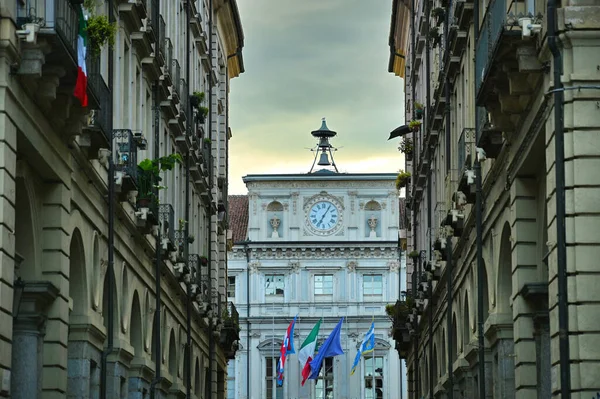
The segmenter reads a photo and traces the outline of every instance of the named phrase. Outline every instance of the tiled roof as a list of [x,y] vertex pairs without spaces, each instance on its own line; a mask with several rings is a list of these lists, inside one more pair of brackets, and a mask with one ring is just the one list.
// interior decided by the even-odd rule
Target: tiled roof
[[232,236],[233,244],[246,240],[248,232],[248,217],[249,213],[248,206],[248,195],[230,195],[228,198],[228,204],[229,226],[232,232]]

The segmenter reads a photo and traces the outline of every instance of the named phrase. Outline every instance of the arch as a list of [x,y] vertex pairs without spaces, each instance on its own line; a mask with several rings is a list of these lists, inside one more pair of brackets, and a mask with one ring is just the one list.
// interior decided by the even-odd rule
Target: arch
[[134,290],[131,309],[130,336],[130,344],[134,349],[134,356],[138,357],[142,356],[144,347],[143,338],[143,334],[141,308],[139,297],[137,290]]
[[372,200],[368,202],[367,202],[364,207],[365,211],[380,211],[382,208],[379,202],[375,201],[376,200]]
[[468,291],[465,292],[463,307],[463,327],[462,325],[463,331],[463,351],[465,351],[468,344],[469,344],[471,336],[470,320],[468,295]]
[[41,274],[40,266],[36,260],[38,246],[36,241],[35,210],[35,200],[33,187],[23,178],[18,177],[15,182],[15,222],[14,226],[15,242],[15,251],[20,257],[20,261],[16,262],[15,273],[15,278],[20,277],[25,280],[37,280]]
[[[103,323],[108,335],[108,313],[109,305],[108,301],[109,279],[108,277],[111,272],[109,268],[105,275],[104,280],[102,302],[103,303],[102,308]],[[113,278],[113,282],[112,287],[109,288],[112,290],[113,302],[112,306],[113,314],[113,321],[119,321],[119,299],[117,293],[116,283],[116,279]],[[111,274],[114,276],[114,269]],[[113,332],[116,334],[116,331]]]
[[76,315],[85,315],[86,311],[88,308],[88,294],[86,274],[86,267],[83,241],[81,235],[80,230],[76,228],[72,233],[69,252],[69,295],[73,304],[73,309],[71,314]]
[[123,298],[121,311],[122,313],[121,324],[122,332],[127,333],[129,325],[129,312],[131,308],[128,306],[129,302],[129,279],[127,267],[127,263],[122,261],[121,284],[121,297]]
[[[94,282],[100,281],[102,272],[99,244],[99,235],[96,231],[93,233],[92,246],[92,271],[94,279]],[[99,297],[98,293],[99,289],[98,284],[92,284],[93,288],[90,292],[93,310],[97,310],[100,304],[99,301]]]
[[177,375],[177,350],[175,334],[174,329],[171,329],[169,341],[168,369],[169,372],[175,381]]
[[500,246],[499,260],[497,274],[498,272],[497,287],[496,292],[498,312],[503,313],[511,313],[512,285],[512,264],[511,243],[510,239],[511,235],[511,230],[507,221],[503,228],[501,237]]
[[155,311],[152,319],[153,321],[151,329],[152,332],[151,337],[151,351],[150,349],[151,356],[151,360],[155,362],[155,366],[158,367],[157,355],[156,346],[156,341],[158,337],[157,334],[158,334],[157,329],[156,322],[157,314]]
[[446,329],[442,329],[441,350],[441,356],[440,375],[443,376],[447,371],[447,363],[446,358],[447,360],[446,346],[447,336],[445,330]]
[[152,349],[153,342],[152,340],[154,313],[152,310],[152,305],[149,291],[146,287],[144,298],[144,317],[146,321],[145,326],[144,345],[146,352],[152,352],[151,347]]
[[452,327],[451,340],[452,348],[451,359],[453,364],[456,359],[457,359],[457,355],[459,351],[458,347],[457,336],[458,336],[457,329],[457,322],[456,313],[453,313],[452,320]]
[[275,200],[268,204],[267,209],[268,212],[282,212],[284,209],[283,205],[278,201]]
[[[483,275],[482,277],[483,285],[482,289],[483,293],[483,323],[487,320],[489,313],[489,304],[490,302],[488,286],[488,280],[487,267],[484,260],[482,269]],[[478,325],[478,320],[475,324]],[[477,320],[478,315],[475,319]]]
[[194,393],[198,398],[200,395],[201,391],[200,370],[200,362],[198,357],[197,356],[195,361],[194,382]]

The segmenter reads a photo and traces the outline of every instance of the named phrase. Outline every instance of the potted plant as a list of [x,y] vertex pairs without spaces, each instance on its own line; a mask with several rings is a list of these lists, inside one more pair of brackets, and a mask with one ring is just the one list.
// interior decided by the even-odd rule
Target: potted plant
[[204,124],[209,111],[207,107],[202,106],[205,100],[205,93],[196,91],[190,96],[190,101],[193,108],[196,109],[196,122],[200,124]]
[[418,132],[421,125],[421,122],[417,120],[411,120],[413,121],[409,122],[409,128],[415,132]]
[[423,105],[423,104],[416,102],[415,103],[415,115],[416,119],[422,119],[424,110]]
[[161,157],[157,159],[145,159],[138,164],[138,195],[137,199],[138,207],[147,208],[152,203],[158,204],[158,197],[156,193],[157,190],[167,188],[159,184],[162,179],[160,176],[160,171],[172,170],[175,164],[183,162],[180,154],[172,154],[170,155]]
[[210,149],[212,142],[213,141],[209,138],[205,138],[203,141],[204,150],[205,149]]
[[414,260],[420,257],[420,252],[416,250],[412,250],[408,255],[408,257]]
[[95,11],[99,4],[98,0],[85,0],[83,1],[76,1],[77,4],[83,4],[83,6],[90,14],[86,22],[86,26],[85,30],[87,34],[89,43],[88,47],[92,56],[97,56],[100,52],[102,47],[107,44],[112,48],[114,46],[117,27],[116,23],[110,23],[107,15],[96,15]]
[[413,147],[412,140],[409,138],[405,137],[400,143],[399,148],[400,151],[405,154],[406,158],[409,162],[413,160]]
[[437,26],[440,26],[442,23],[445,17],[445,9],[441,7],[436,7],[438,8],[433,9],[431,13],[431,16],[435,18],[437,23]]
[[411,174],[410,172],[405,172],[401,170],[398,175],[396,179],[396,188],[399,190],[405,187],[409,184],[410,180]]
[[203,266],[209,265],[208,264],[208,258],[205,256],[200,256],[199,259],[200,264]]
[[432,27],[428,33],[428,37],[431,42],[431,48],[437,47],[439,45],[441,37],[440,35],[439,28],[437,27]]
[[191,234],[189,234],[187,240],[189,244],[192,244],[195,240],[195,236]]

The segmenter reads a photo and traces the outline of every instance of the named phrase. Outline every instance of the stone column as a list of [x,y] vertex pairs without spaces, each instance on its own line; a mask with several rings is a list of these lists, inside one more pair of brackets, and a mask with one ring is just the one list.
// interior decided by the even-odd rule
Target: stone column
[[41,397],[42,383],[43,348],[43,338],[45,334],[45,329],[47,316],[46,312],[48,307],[58,295],[58,289],[49,282],[25,282],[20,300],[15,310],[15,315],[12,340],[12,355],[11,394],[13,399],[29,399]]

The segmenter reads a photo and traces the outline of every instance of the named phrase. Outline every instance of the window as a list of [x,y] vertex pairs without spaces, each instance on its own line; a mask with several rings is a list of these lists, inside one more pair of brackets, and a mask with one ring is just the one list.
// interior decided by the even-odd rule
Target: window
[[228,276],[227,295],[228,299],[234,299],[235,297],[236,277],[234,276]]
[[[383,399],[383,372],[384,358],[379,356],[374,357],[364,357],[364,362],[365,395],[365,399]],[[373,374],[373,364],[376,366]]]
[[283,386],[277,386],[277,366],[278,358],[274,357],[266,357],[266,371],[265,375],[266,381],[265,380],[266,390],[266,399],[283,399]]
[[283,297],[284,293],[284,275],[266,275],[265,278],[266,285],[265,286],[265,295],[268,297]]
[[315,296],[329,296],[333,295],[333,275],[315,275],[314,282],[314,290]]
[[363,296],[366,297],[381,296],[383,293],[383,280],[382,275],[363,275]]
[[334,379],[333,368],[333,358],[325,358],[319,375],[317,380],[315,384],[315,399],[334,399],[333,377]]
[[227,399],[234,399],[236,398],[235,389],[235,359],[231,359],[233,360],[229,360],[227,367]]

